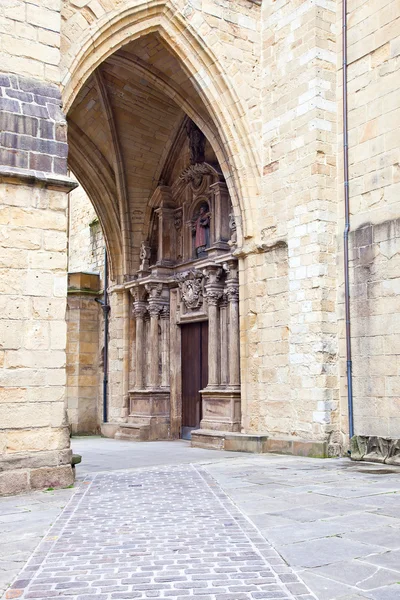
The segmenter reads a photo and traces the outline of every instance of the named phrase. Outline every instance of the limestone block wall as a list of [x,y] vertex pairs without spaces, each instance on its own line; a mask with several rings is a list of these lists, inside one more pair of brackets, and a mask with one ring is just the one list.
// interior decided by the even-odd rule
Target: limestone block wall
[[68,263],[68,271],[73,272],[86,271],[99,273],[101,278],[101,283],[103,281],[104,261],[104,239],[96,213],[89,199],[81,185],[69,194],[69,240]]
[[[336,300],[336,251],[337,211],[336,170],[336,36],[335,32],[336,8],[332,2],[263,2],[262,7],[262,71],[263,195],[261,248],[270,253],[280,244],[287,245],[287,300],[280,305],[287,316],[286,347],[287,381],[277,382],[275,391],[265,386],[254,398],[255,412],[262,414],[264,405],[278,392],[288,421],[284,428],[286,435],[311,440],[328,440],[339,429]],[[275,348],[265,343],[265,363],[274,360]],[[260,420],[267,430],[274,427],[276,415]],[[259,313],[254,329],[254,336],[262,325],[263,315]],[[273,292],[275,283],[271,282],[269,288]]]
[[101,312],[100,306],[94,299],[99,296],[100,275],[83,273],[74,273],[69,275],[67,317],[67,400],[69,425],[72,434],[95,434],[100,431],[101,413],[101,384],[103,372],[101,361],[101,348],[99,336]]
[[61,21],[60,12],[62,0],[42,0],[38,2],[31,2],[24,0],[3,0],[0,5],[0,31],[2,39],[2,44],[0,54],[2,71],[6,73],[13,73],[30,77],[42,82],[59,83],[60,79],[59,63],[60,59],[60,33]]
[[0,218],[0,459],[2,471],[0,475],[0,494],[21,492],[31,488],[71,484],[73,480],[70,464],[69,433],[65,410],[66,280],[66,218],[67,196],[64,192],[26,185],[19,185],[0,178],[1,185]]
[[[348,30],[349,146],[351,227],[353,231],[350,241],[351,255],[351,302],[353,351],[354,417],[355,434],[400,437],[399,401],[399,319],[400,245],[399,234],[400,202],[400,16],[397,2],[391,0],[365,3],[356,0],[349,3]],[[344,324],[341,320],[341,408],[343,429],[347,428],[347,396],[345,368]],[[339,209],[339,250],[338,261],[340,310],[343,317],[342,247],[343,207],[341,202]],[[339,110],[341,107],[341,68],[338,60]],[[338,193],[342,199],[342,174],[339,170]],[[341,163],[341,135],[338,139],[338,154]],[[340,23],[340,6],[338,6],[337,27]]]
[[67,177],[66,123],[62,112],[60,91],[55,83],[59,81],[59,58],[60,4],[59,0],[34,3],[18,0],[7,0],[0,5],[1,26],[0,127],[0,375],[0,495],[25,491],[29,489],[70,485],[73,481],[65,400],[66,293],[67,289],[67,192],[74,186]]

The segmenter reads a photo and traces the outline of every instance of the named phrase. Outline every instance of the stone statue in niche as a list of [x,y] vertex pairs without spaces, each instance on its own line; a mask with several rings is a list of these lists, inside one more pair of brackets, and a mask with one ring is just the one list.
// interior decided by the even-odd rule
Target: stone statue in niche
[[201,131],[193,121],[189,120],[186,125],[186,130],[189,140],[190,160],[190,164],[193,165],[205,162],[205,149],[206,139],[204,135]]
[[182,236],[181,232],[182,228],[182,211],[180,210],[175,213],[174,218],[174,225],[177,233],[176,244],[176,257],[178,261],[181,261],[183,257],[182,244]]
[[237,230],[235,218],[233,213],[232,211],[229,215],[229,227],[231,234],[231,236],[229,242],[228,242],[230,246],[236,246],[237,244]]
[[207,202],[200,205],[199,211],[192,220],[192,235],[194,239],[194,252],[196,257],[198,258],[206,256],[205,250],[210,246],[210,224],[211,216]]
[[151,252],[151,248],[149,243],[146,239],[146,241],[142,241],[140,248],[139,256],[140,260],[140,266],[139,270],[142,271],[148,271],[149,269]]

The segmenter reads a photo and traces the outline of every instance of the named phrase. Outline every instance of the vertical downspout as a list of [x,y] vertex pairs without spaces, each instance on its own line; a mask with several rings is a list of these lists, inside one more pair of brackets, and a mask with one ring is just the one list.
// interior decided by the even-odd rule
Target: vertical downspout
[[103,367],[103,422],[108,423],[108,397],[107,399],[108,391],[108,343],[109,321],[109,313],[110,307],[108,303],[108,294],[107,290],[108,286],[108,272],[107,251],[105,248],[104,253],[104,290],[102,306],[104,318],[104,344]]
[[353,411],[352,367],[351,342],[350,298],[349,273],[349,243],[350,219],[349,186],[348,138],[347,72],[347,0],[342,0],[342,40],[343,76],[343,152],[344,174],[345,227],[344,230],[344,272],[345,294],[346,345],[347,386],[348,400],[349,432],[350,440],[354,434]]

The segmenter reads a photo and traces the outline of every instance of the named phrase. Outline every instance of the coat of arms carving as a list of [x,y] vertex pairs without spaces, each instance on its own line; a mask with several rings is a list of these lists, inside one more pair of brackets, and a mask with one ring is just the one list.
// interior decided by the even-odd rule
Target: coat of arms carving
[[195,310],[201,307],[203,303],[203,283],[204,275],[199,271],[193,269],[185,273],[178,275],[178,283],[181,295],[181,298],[187,309]]

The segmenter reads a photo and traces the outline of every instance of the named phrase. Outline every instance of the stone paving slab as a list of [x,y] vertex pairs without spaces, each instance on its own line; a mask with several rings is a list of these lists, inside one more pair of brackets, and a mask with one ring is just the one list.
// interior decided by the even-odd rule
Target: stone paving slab
[[[207,468],[242,511],[250,517],[262,534],[304,581],[320,600],[383,600],[400,599],[400,469],[369,463],[353,463],[346,459],[321,460],[296,457],[264,455],[253,457],[251,461],[241,458],[228,466],[222,463],[210,464]],[[246,482],[252,485],[246,492]]]
[[[60,517],[69,519],[74,529],[97,531],[104,535],[124,540],[133,534],[125,532],[125,523],[116,529],[114,517],[120,503],[127,522],[136,508],[129,509],[121,490],[126,492],[127,483],[110,492],[118,477],[142,476],[145,467],[152,473],[165,470],[155,465],[179,465],[178,470],[192,469],[188,463],[198,463],[197,477],[206,478],[205,486],[213,493],[219,490],[216,479],[223,490],[221,501],[242,533],[260,553],[265,543],[274,555],[261,557],[267,568],[288,578],[280,582],[286,585],[285,593],[300,595],[301,599],[339,600],[400,600],[400,469],[368,463],[351,463],[348,459],[324,460],[272,455],[259,456],[213,451],[191,452],[187,442],[132,443],[98,438],[73,439],[74,450],[83,454],[83,463],[77,467],[78,483],[76,490],[31,493],[23,496],[0,499],[0,563],[0,595],[29,557],[72,494],[78,494]],[[89,520],[75,521],[70,508],[80,495],[84,494],[91,511],[99,511],[104,498],[103,520],[113,511],[108,531]],[[141,497],[141,519],[153,509],[152,498],[160,493],[158,476],[148,488],[148,499]],[[165,511],[158,529],[168,528],[168,535],[174,531],[175,523],[168,520],[172,499],[178,498],[175,493],[163,504]],[[53,547],[57,540],[51,540],[53,530],[42,543],[35,555],[38,564],[30,564],[36,569],[48,552],[47,544]],[[108,552],[98,552],[96,569],[103,567],[102,580],[114,566],[107,560]],[[200,587],[195,589],[181,588],[178,597],[208,599]],[[143,597],[170,597],[176,590],[139,590]],[[112,586],[99,593],[100,600],[113,600],[112,593],[136,594],[140,592],[113,590]],[[57,577],[69,578],[70,563],[78,560],[72,549],[67,566],[59,571]],[[54,597],[52,589],[30,591],[42,599]],[[303,566],[297,563],[317,557],[318,566]],[[94,600],[93,595],[85,593],[80,585],[79,600]],[[71,598],[69,586],[58,590],[59,596]],[[183,499],[197,487],[192,483],[190,492],[179,491]],[[195,544],[197,521],[191,520],[195,536],[191,539]],[[187,547],[190,538],[178,528]],[[246,531],[250,518],[258,532],[253,527]],[[88,577],[87,573],[75,573],[77,577]],[[334,487],[342,491],[338,494],[331,494]],[[208,572],[192,573],[200,578]],[[9,594],[21,594],[14,587]],[[87,491],[97,489],[94,497]],[[242,592],[233,592],[240,600]],[[211,530],[216,524],[210,520]]]
[[260,599],[311,600],[316,598],[231,501],[204,469],[184,465],[141,470],[99,474],[82,484],[8,592],[5,598],[38,599],[51,598],[77,600],[112,600],[136,598],[169,598],[173,600],[197,597],[201,600],[255,600]]
[[19,496],[0,498],[0,597],[21,570],[48,530],[51,525],[57,518],[74,493],[74,489],[67,489],[42,492],[33,492]]

